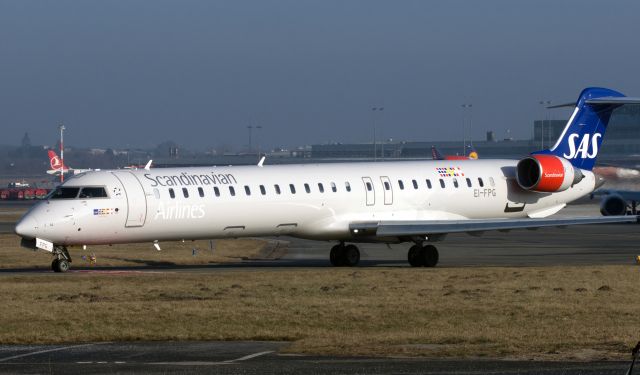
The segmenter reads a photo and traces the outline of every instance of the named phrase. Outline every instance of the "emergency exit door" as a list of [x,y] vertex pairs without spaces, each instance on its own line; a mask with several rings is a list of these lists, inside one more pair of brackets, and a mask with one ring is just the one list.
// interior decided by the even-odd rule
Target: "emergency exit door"
[[362,178],[364,185],[366,197],[366,204],[367,206],[371,206],[375,205],[375,189],[373,185],[372,179],[369,177],[362,177]]

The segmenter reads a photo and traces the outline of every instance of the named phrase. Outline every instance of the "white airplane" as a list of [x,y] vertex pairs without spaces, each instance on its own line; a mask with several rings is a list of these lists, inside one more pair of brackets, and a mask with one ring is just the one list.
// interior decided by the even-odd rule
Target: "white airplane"
[[65,165],[61,160],[57,154],[53,150],[49,149],[48,151],[48,155],[51,169],[47,170],[47,174],[58,176],[62,173],[66,175],[73,175],[80,174],[85,172],[92,171],[92,169],[77,169],[71,168]]
[[95,171],[77,175],[61,184],[47,199],[33,206],[14,228],[26,248],[47,250],[53,254],[52,268],[60,273],[68,270],[70,259],[67,246],[143,242],[152,242],[158,250],[160,241],[285,235],[309,239],[337,242],[329,252],[332,265],[356,266],[361,256],[354,243],[413,243],[408,252],[408,261],[413,266],[436,266],[440,254],[430,242],[442,240],[449,233],[466,233],[479,234],[485,231],[585,224],[636,222],[636,216],[601,216],[559,219],[546,218],[562,209],[567,203],[591,193],[597,184],[592,169],[612,111],[622,105],[640,103],[640,99],[628,98],[616,91],[600,88],[588,88],[582,92],[564,131],[552,148],[534,153],[520,160],[457,160],[327,164],[219,167]]

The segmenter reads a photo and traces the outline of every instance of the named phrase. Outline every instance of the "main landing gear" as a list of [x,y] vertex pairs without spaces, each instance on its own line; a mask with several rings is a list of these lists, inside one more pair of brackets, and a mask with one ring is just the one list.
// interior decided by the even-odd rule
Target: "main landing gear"
[[68,271],[70,267],[70,263],[72,262],[71,257],[66,247],[58,245],[54,247],[53,253],[54,259],[52,262],[51,267],[54,272],[58,272],[62,273]]
[[412,267],[435,267],[437,264],[439,259],[439,255],[438,251],[435,246],[431,245],[426,245],[424,246],[416,244],[409,249],[408,254],[408,261]]
[[360,253],[358,248],[354,245],[344,245],[344,243],[340,243],[332,248],[330,254],[330,261],[333,266],[346,266],[351,267],[355,266],[359,263],[360,257]]

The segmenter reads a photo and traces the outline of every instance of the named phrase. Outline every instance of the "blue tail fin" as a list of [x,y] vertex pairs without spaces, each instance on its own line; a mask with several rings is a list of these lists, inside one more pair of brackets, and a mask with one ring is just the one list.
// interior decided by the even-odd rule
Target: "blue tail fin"
[[622,94],[606,88],[587,88],[582,91],[576,105],[575,109],[564,130],[554,146],[550,149],[539,151],[533,154],[550,154],[565,158],[571,162],[574,167],[586,170],[591,170],[595,163],[597,155],[613,110],[622,105],[621,101],[616,99],[626,97]]

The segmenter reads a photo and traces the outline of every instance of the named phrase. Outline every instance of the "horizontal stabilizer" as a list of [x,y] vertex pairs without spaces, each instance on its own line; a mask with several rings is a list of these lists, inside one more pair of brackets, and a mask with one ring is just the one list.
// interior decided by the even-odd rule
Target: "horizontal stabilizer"
[[[622,104],[640,104],[640,98],[626,97],[599,97],[601,98],[586,99],[585,102],[587,104]],[[577,102],[570,102],[568,103],[560,104],[546,107],[547,109],[564,108],[568,107],[571,108],[577,106]]]
[[628,97],[599,97],[601,98],[586,99],[584,103],[591,104],[640,104],[640,98]]
[[350,224],[350,232],[355,235],[369,235],[374,234],[379,237],[425,236],[438,234],[459,233],[470,233],[488,231],[503,231],[517,229],[531,229],[545,227],[560,227],[572,225],[628,223],[636,223],[640,222],[640,216],[605,216],[562,218],[524,219],[480,219],[458,220],[435,220],[413,221],[394,221],[362,222]]

